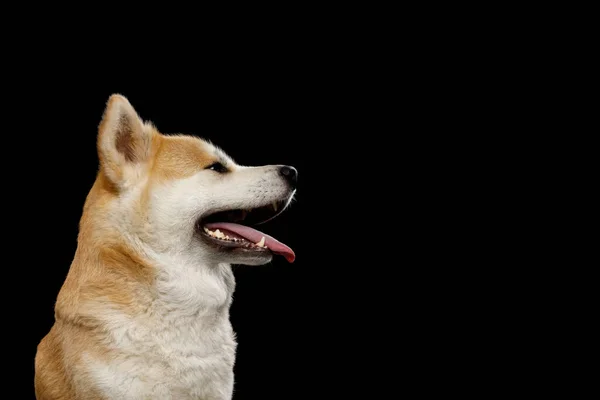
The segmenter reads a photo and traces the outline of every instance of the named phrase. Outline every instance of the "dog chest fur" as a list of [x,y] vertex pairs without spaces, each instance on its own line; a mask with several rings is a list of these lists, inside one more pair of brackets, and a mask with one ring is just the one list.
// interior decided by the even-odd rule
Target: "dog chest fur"
[[229,320],[229,307],[234,286],[234,279],[229,265],[222,264],[211,268],[183,267],[161,271],[156,282],[156,298],[152,300],[145,312],[139,315],[129,316],[120,311],[103,306],[99,317],[108,329],[105,346],[113,355],[109,361],[91,354],[82,354],[87,374],[97,386],[97,390],[110,399],[136,398],[217,399],[230,399],[233,386],[233,368],[236,344]]

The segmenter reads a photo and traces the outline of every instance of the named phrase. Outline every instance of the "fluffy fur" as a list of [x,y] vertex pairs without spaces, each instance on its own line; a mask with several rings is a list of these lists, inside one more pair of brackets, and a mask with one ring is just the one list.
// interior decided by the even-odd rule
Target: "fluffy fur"
[[[181,135],[163,135],[151,124],[141,120],[127,99],[118,94],[109,98],[99,129],[97,145],[100,163],[97,178],[86,200],[81,219],[76,253],[55,305],[55,324],[39,344],[35,360],[35,392],[38,400],[153,399],[231,399],[234,384],[233,367],[235,359],[236,341],[229,319],[229,310],[235,285],[230,263],[256,265],[270,262],[272,255],[221,252],[202,241],[196,233],[195,225],[202,215],[226,208],[250,208],[292,198],[294,192],[278,172],[278,166],[246,167],[237,165],[218,148],[198,138]],[[230,172],[223,174],[205,168],[216,161],[225,163]]]

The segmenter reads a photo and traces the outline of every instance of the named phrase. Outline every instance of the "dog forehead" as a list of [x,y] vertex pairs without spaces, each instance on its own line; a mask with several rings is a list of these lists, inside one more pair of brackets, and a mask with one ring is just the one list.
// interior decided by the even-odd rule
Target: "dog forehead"
[[216,162],[231,162],[230,158],[220,149],[209,142],[201,138],[185,135],[163,135],[156,158],[154,171],[159,176],[165,178],[183,178],[194,175],[194,174]]

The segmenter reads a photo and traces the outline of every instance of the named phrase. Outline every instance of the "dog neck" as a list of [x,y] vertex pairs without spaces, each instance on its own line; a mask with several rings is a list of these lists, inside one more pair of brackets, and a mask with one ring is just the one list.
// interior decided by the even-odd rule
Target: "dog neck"
[[190,250],[155,253],[150,248],[142,248],[144,256],[154,273],[154,277],[150,286],[150,291],[154,292],[154,306],[163,308],[170,311],[177,310],[178,316],[193,315],[197,316],[203,314],[210,315],[228,313],[235,287],[235,279],[230,264],[218,262],[204,258],[200,253]]
[[[63,287],[70,290],[61,290],[56,306],[57,317],[67,320],[84,318],[95,319],[109,309],[117,309],[131,317],[151,314],[177,324],[185,324],[192,321],[206,320],[210,322],[229,318],[229,311],[235,286],[235,280],[230,264],[213,262],[195,257],[190,253],[155,253],[141,246],[133,253],[128,246],[110,245],[92,250],[88,247],[78,249],[70,271]],[[77,292],[85,294],[85,297],[68,295]]]
[[161,264],[158,268],[155,284],[157,304],[170,309],[176,309],[179,313],[195,315],[202,314],[227,313],[231,304],[233,292],[235,288],[235,279],[230,265],[222,263],[208,264],[202,264],[194,262],[175,262],[167,264]]

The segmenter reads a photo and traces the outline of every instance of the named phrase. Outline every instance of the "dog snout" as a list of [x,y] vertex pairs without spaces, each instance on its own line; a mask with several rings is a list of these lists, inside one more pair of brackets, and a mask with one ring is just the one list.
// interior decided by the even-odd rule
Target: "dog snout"
[[294,167],[290,166],[281,166],[279,170],[280,175],[284,177],[285,180],[289,183],[292,188],[296,188],[297,182],[297,175],[298,175],[297,171]]

